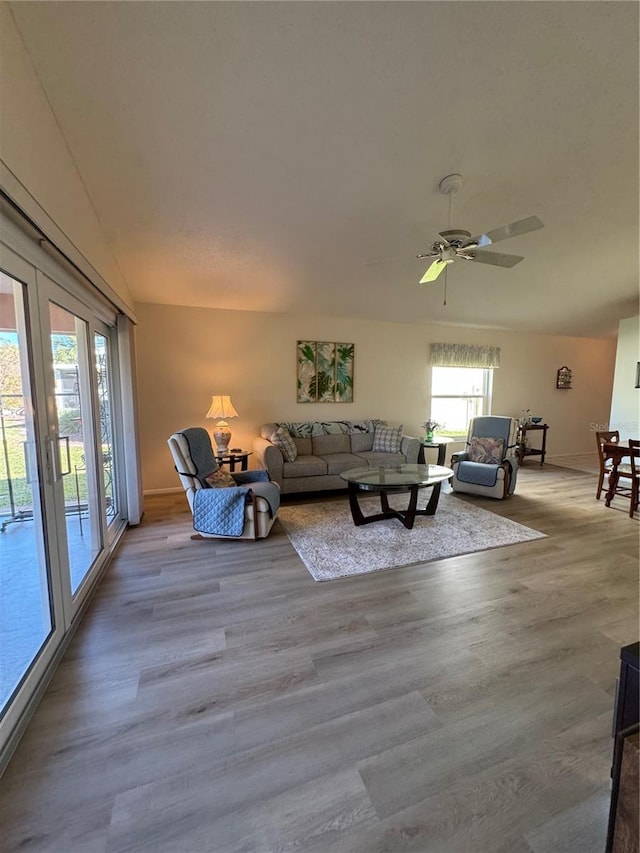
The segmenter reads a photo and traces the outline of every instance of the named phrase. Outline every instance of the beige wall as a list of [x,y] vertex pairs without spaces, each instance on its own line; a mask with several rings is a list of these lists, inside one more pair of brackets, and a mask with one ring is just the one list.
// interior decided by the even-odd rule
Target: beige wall
[[[213,422],[204,419],[212,394],[229,393],[241,417],[230,422],[234,445],[249,448],[262,422],[276,420],[349,419],[380,417],[404,425],[408,433],[418,434],[428,411],[429,387],[428,355],[430,342],[459,342],[498,345],[502,350],[502,367],[495,371],[493,412],[516,416],[525,407],[549,422],[548,450],[551,455],[591,452],[595,448],[591,423],[608,419],[615,360],[615,342],[610,340],[515,334],[507,332],[439,326],[410,325],[338,318],[315,318],[142,304],[135,306],[139,322],[137,336],[141,443],[144,490],[149,491],[176,488],[177,480],[165,441],[174,430],[197,424],[211,429]],[[353,404],[296,404],[295,399],[295,348],[297,339],[343,341],[355,343],[355,391]],[[556,370],[565,364],[573,370],[573,391],[560,391],[555,388]]]
[[640,438],[640,390],[635,387],[637,368],[640,361],[640,316],[620,320],[616,354],[615,374],[609,422],[601,422],[600,429],[619,429],[622,439]]
[[[41,228],[53,240],[83,269],[90,264],[104,280],[106,295],[129,312],[133,314],[133,300],[108,245],[63,136],[52,112],[15,24],[8,4],[0,1],[0,95],[1,117],[0,148],[0,178],[4,189]],[[94,275],[89,276],[99,284]]]

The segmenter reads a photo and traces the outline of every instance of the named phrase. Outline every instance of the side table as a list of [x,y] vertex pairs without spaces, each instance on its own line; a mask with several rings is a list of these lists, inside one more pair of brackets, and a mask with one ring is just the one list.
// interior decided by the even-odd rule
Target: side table
[[447,445],[463,439],[457,439],[446,436],[435,436],[430,440],[424,439],[420,441],[420,446],[418,456],[418,464],[426,464],[425,459],[425,448],[438,448],[437,466],[445,466],[446,449]]
[[[544,464],[546,452],[546,437],[549,426],[546,424],[527,424],[519,427],[516,443],[516,455],[520,464],[522,464],[525,456],[541,456],[540,466]],[[526,437],[529,432],[542,431],[542,442],[540,448],[526,447]]]
[[228,453],[221,455],[216,455],[215,458],[219,465],[228,465],[230,472],[234,472],[236,469],[236,464],[240,463],[240,470],[245,472],[248,468],[248,458],[253,452],[241,449],[229,451]]

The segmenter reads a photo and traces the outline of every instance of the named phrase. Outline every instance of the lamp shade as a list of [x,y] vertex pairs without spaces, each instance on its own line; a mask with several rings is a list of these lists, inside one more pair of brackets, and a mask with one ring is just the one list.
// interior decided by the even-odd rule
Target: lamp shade
[[212,396],[212,401],[209,409],[205,417],[208,418],[219,418],[225,420],[231,419],[239,416],[232,403],[229,395],[222,395],[220,396]]

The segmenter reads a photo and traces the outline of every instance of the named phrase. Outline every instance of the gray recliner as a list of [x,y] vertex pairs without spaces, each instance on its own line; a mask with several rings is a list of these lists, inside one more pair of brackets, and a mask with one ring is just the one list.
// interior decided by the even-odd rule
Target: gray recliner
[[258,539],[267,537],[277,517],[280,504],[280,491],[278,485],[270,481],[266,471],[252,470],[230,474],[236,485],[224,487],[210,487],[208,478],[220,469],[214,456],[208,431],[200,427],[192,427],[173,434],[168,441],[178,475],[183,486],[193,515],[194,528],[199,535],[193,538]]
[[515,491],[518,468],[516,449],[518,422],[515,418],[499,416],[482,416],[471,419],[466,442],[466,450],[452,455],[452,467],[454,474],[451,483],[454,491],[480,495],[498,499],[506,498]]

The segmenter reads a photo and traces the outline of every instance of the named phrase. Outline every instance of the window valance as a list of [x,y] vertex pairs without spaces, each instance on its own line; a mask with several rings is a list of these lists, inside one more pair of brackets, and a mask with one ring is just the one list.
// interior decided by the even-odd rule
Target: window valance
[[431,365],[437,366],[458,367],[495,368],[500,367],[500,347],[477,345],[473,345],[442,343],[431,343]]

